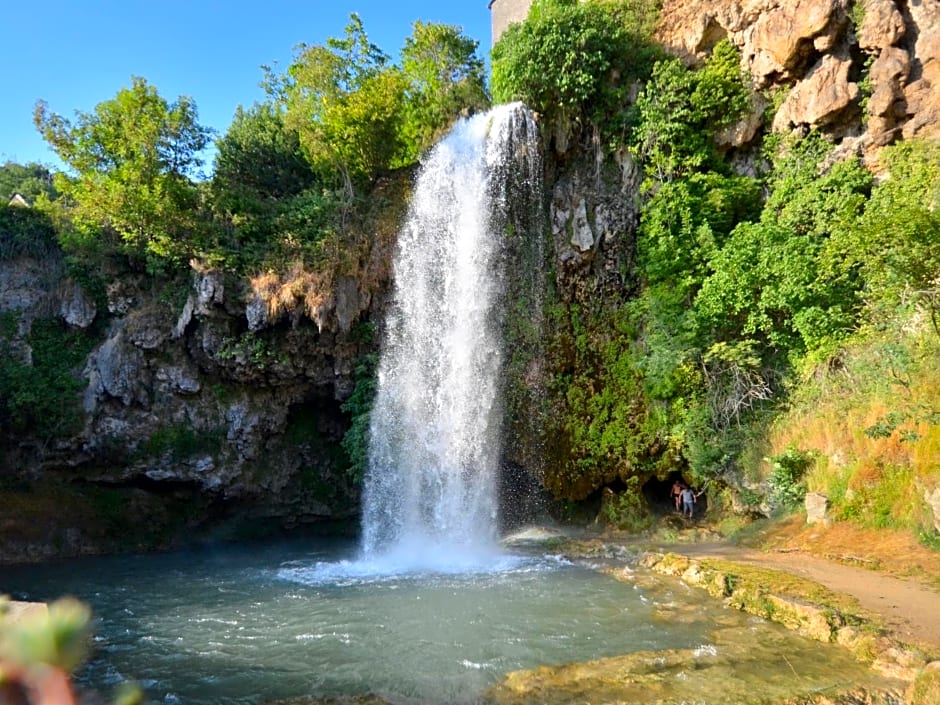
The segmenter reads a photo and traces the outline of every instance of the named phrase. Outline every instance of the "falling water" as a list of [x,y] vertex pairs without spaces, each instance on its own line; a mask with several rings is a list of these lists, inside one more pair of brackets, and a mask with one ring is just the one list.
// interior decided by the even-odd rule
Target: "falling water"
[[516,103],[462,121],[429,155],[421,168],[406,222],[400,232],[394,267],[395,289],[387,320],[370,431],[369,465],[364,495],[363,550],[368,558],[385,557],[406,567],[464,567],[484,559],[495,544],[497,517],[496,480],[500,446],[500,372],[504,354],[501,339],[508,219],[518,193],[535,191],[526,184],[538,178],[537,130],[528,110]]

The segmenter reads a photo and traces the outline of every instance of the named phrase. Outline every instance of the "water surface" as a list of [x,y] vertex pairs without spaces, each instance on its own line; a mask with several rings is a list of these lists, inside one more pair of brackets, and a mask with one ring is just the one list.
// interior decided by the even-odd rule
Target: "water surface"
[[[433,703],[470,703],[509,671],[647,650],[692,649],[707,655],[724,648],[712,638],[714,624],[732,621],[748,633],[778,628],[722,607],[702,593],[660,583],[622,582],[596,571],[593,564],[574,562],[537,550],[515,550],[469,572],[375,572],[376,567],[356,560],[357,547],[351,541],[326,541],[290,542],[196,550],[169,554],[73,560],[44,566],[3,568],[0,589],[22,599],[51,599],[68,593],[89,602],[97,618],[94,659],[77,675],[82,684],[104,691],[127,679],[143,685],[149,703],[257,704],[288,697],[375,693],[391,699]],[[811,662],[817,646],[807,642],[802,647]],[[787,643],[791,663],[802,657]]]

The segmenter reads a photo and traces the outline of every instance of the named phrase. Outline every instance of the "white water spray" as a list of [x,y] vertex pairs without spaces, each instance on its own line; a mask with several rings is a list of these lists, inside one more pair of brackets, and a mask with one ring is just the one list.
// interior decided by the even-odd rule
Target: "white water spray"
[[505,248],[510,185],[513,178],[537,178],[537,133],[530,112],[516,103],[462,121],[432,151],[420,170],[406,223],[400,233],[394,265],[395,287],[387,319],[370,430],[369,463],[364,493],[363,548],[368,560],[386,559],[397,568],[464,568],[480,563],[495,549],[497,520],[496,480],[500,450],[500,374],[504,354],[501,339],[502,306],[505,292]]

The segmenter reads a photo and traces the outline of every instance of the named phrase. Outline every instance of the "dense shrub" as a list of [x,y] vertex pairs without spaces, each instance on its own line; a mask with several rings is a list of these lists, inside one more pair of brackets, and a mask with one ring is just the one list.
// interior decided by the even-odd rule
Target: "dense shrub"
[[637,100],[638,121],[631,140],[651,180],[661,183],[707,168],[720,170],[723,166],[716,151],[715,135],[736,123],[750,106],[750,87],[741,69],[738,51],[726,40],[719,43],[701,69],[696,71],[689,70],[679,59],[671,58],[662,60],[654,66],[651,77]]
[[805,477],[814,462],[813,454],[793,447],[789,447],[770,459],[772,470],[768,479],[772,500],[776,506],[786,510],[793,510],[802,503],[807,491]]
[[0,427],[6,433],[27,434],[46,440],[69,435],[80,428],[82,417],[80,393],[87,383],[80,376],[80,368],[96,341],[96,331],[71,330],[58,319],[35,319],[26,342],[31,348],[31,359],[25,359],[21,349],[14,341],[16,325],[8,313],[0,330]]
[[656,53],[648,41],[656,11],[653,3],[599,2],[579,2],[575,0],[535,0],[526,22],[510,25],[493,48],[491,87],[496,102],[521,101],[543,116],[550,127],[557,121],[586,125],[589,121],[600,129],[610,142],[622,142],[629,92],[635,80],[647,76]]
[[20,257],[31,257],[37,259],[42,259],[61,252],[58,245],[54,226],[47,214],[34,208],[11,206],[1,203],[0,208],[0,261],[14,259]]

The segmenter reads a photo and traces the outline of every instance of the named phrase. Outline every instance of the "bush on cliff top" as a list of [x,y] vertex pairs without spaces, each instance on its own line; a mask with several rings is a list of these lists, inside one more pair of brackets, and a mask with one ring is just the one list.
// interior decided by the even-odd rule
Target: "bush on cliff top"
[[585,127],[590,123],[599,128],[610,144],[622,136],[627,117],[629,92],[634,82],[647,76],[657,52],[649,41],[658,8],[654,2],[631,3],[615,1],[585,3],[574,0],[535,0],[526,21],[511,25],[493,47],[491,85],[494,101],[502,103],[520,100],[544,117],[547,125],[575,123]]

